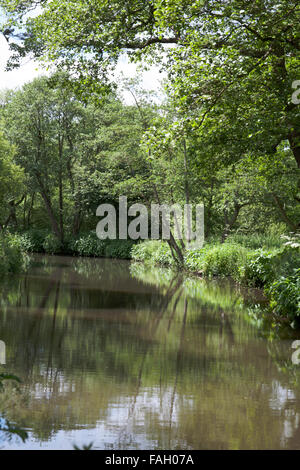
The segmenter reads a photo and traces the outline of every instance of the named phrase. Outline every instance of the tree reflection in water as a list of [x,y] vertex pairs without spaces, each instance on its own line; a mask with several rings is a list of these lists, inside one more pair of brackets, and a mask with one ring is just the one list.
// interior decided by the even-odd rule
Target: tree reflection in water
[[35,262],[29,273],[3,284],[0,317],[1,338],[7,345],[7,367],[23,379],[22,395],[8,412],[8,419],[29,429],[28,441],[4,445],[22,448],[72,448],[74,441],[79,447],[93,441],[95,448],[219,449],[252,448],[299,448],[300,396],[297,385],[298,369],[282,370],[279,366],[283,360],[289,362],[291,340],[266,339],[248,314],[248,309],[260,303],[257,292],[242,289],[227,281],[206,281],[165,270],[113,260],[78,259],[63,257],[35,257]]

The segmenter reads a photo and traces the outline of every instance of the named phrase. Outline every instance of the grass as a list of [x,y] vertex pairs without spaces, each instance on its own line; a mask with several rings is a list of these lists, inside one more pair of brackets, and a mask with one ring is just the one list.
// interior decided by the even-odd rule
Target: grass
[[263,234],[258,233],[252,234],[247,235],[243,234],[233,234],[228,237],[225,243],[233,244],[237,244],[253,250],[260,249],[273,250],[282,247],[283,243],[282,238],[280,234],[273,233]]

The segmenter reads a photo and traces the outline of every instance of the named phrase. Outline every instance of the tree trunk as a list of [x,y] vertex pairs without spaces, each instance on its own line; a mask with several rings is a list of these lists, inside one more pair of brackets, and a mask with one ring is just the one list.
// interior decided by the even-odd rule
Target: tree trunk
[[231,218],[229,219],[227,211],[227,209],[225,209],[225,225],[221,238],[221,243],[224,243],[226,239],[229,235],[233,226],[235,223],[237,219],[240,212],[240,210],[242,207],[242,205],[236,203],[234,207],[234,212]]
[[[186,144],[185,138],[183,141],[184,153],[184,157],[185,177],[185,196],[186,204],[189,205],[190,203],[190,193],[189,189],[188,170],[188,160]],[[187,214],[187,222],[188,232],[186,235],[186,237],[189,244],[191,240],[192,225],[192,221],[190,216],[190,212],[188,209]]]
[[18,222],[16,212],[16,207],[20,205],[24,200],[25,199],[25,195],[23,195],[21,199],[18,201],[13,200],[8,203],[9,204],[10,212],[7,220],[4,225],[7,226],[11,221],[15,228],[18,228]]
[[32,195],[30,205],[28,210],[27,219],[27,228],[31,227],[30,226],[32,210],[33,210],[35,197],[35,191]]
[[300,133],[297,131],[293,131],[288,137],[289,143],[298,167],[299,170],[300,168]]
[[177,265],[178,264],[183,265],[184,263],[184,258],[182,250],[177,243],[170,229],[170,240],[167,240],[168,243],[170,247],[172,255]]
[[296,232],[298,228],[296,224],[289,218],[284,208],[284,205],[276,194],[272,193],[272,197],[279,211],[284,222],[288,225],[291,230],[291,231]]
[[[182,265],[184,264],[184,260],[183,251],[176,242],[176,241],[170,228],[170,238],[171,239],[167,240],[169,247],[170,247],[173,258],[177,265],[178,264]],[[157,201],[159,205],[161,204],[156,185],[155,186],[155,182],[153,186],[154,187],[154,191],[156,196]]]
[[53,211],[51,202],[49,198],[46,193],[42,190],[41,189],[41,194],[44,201],[47,212],[50,219],[51,224],[53,231],[60,241],[62,241],[62,235],[58,224]]
[[63,149],[64,141],[63,137],[59,136],[59,143],[58,141],[59,149],[59,220],[61,239],[62,244],[64,240],[64,233],[63,212],[64,208],[63,193]]
[[44,185],[40,176],[40,174],[36,173],[37,180],[39,185],[40,192],[45,204],[46,209],[49,217],[53,232],[54,232],[58,239],[62,242],[63,241],[62,232],[61,234],[60,228],[55,216],[52,206],[50,197],[47,190]]
[[79,234],[81,223],[81,211],[79,206],[78,208],[76,204],[75,211],[75,213],[73,221],[73,235],[76,236]]

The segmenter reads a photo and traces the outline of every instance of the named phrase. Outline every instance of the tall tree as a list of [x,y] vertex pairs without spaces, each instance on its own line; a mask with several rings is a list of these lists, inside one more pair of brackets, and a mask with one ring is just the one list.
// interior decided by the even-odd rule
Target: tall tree
[[8,225],[11,219],[16,224],[15,208],[19,201],[22,201],[24,186],[24,172],[14,161],[15,150],[5,138],[2,131],[0,131],[0,227],[3,228]]

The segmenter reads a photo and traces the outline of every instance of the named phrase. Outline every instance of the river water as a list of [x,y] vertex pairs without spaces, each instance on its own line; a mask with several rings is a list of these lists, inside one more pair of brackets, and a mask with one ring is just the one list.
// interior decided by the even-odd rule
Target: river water
[[5,413],[1,416],[27,431],[29,437],[23,442],[18,436],[11,437],[0,431],[0,449],[71,449],[92,443],[95,449],[300,449],[300,368],[292,363],[292,339],[280,339],[274,330],[266,334],[255,313],[261,300],[258,292],[241,289],[227,281],[208,281],[118,260],[36,256],[27,275],[19,275],[1,283],[0,310],[0,339],[6,344],[6,364],[0,367],[0,373],[9,372],[19,376],[23,383],[19,390],[0,393],[0,404]]

